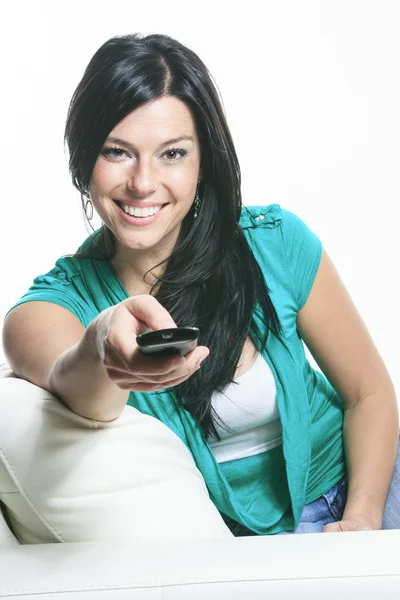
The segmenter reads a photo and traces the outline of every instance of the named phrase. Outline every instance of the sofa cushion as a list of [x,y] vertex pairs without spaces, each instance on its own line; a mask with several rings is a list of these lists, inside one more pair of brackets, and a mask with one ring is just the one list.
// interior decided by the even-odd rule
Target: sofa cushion
[[233,536],[210,500],[204,481],[185,445],[169,428],[155,418],[143,414],[128,405],[120,417],[107,423],[90,420],[74,413],[48,392],[26,381],[13,377],[0,379],[0,499],[4,504],[14,533],[21,543],[67,542],[121,540],[227,538]]
[[10,368],[7,362],[2,362],[4,363],[0,363],[0,379],[5,378],[11,377],[15,378],[16,376]]

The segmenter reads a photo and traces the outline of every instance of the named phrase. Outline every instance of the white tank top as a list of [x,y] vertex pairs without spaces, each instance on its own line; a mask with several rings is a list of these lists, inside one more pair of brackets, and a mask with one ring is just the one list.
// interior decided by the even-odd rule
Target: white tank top
[[223,393],[214,393],[212,397],[212,405],[218,415],[229,429],[223,428],[217,421],[216,428],[221,437],[221,441],[217,441],[214,436],[210,436],[208,442],[218,462],[220,463],[243,458],[262,453],[281,444],[281,425],[278,408],[276,401],[276,387],[274,377],[269,366],[259,353],[256,360],[250,369],[232,383],[227,386]]

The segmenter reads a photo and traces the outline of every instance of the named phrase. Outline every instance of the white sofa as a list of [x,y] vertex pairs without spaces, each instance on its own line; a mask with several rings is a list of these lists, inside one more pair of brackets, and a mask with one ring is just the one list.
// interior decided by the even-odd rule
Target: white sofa
[[203,480],[189,452],[179,438],[159,421],[127,407],[119,419],[106,424],[79,417],[46,391],[18,378],[4,365],[0,370],[0,503],[0,597],[54,599],[59,595],[63,600],[76,599],[190,600],[297,599],[400,599],[400,531],[317,534],[234,538],[210,500]]

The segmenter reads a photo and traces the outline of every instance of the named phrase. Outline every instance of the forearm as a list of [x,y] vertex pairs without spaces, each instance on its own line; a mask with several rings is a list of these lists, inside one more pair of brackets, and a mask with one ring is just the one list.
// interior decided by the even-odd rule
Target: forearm
[[345,411],[344,424],[344,436],[346,459],[349,477],[348,496],[343,519],[348,519],[357,515],[363,517],[378,529],[382,527],[382,517],[395,463],[399,436],[399,424],[396,397],[393,388],[388,387],[386,391],[374,394],[364,398]]
[[125,406],[129,396],[129,391],[121,389],[109,379],[107,372],[100,358],[95,350],[95,341],[96,329],[89,326],[80,342],[61,354],[51,369],[48,380],[48,390],[58,397],[75,413],[88,418],[101,421],[109,421],[119,416]]

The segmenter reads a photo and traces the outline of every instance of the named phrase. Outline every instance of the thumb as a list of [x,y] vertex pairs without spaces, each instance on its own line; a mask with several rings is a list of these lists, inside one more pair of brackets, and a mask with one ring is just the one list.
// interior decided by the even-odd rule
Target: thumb
[[324,526],[322,531],[323,533],[332,532],[340,532],[343,530],[341,526],[340,522],[333,522],[335,523],[330,523]]
[[166,309],[152,296],[147,294],[137,296],[128,298],[124,303],[129,312],[139,321],[143,323],[146,327],[145,328],[153,330],[171,328],[175,328],[176,324]]

